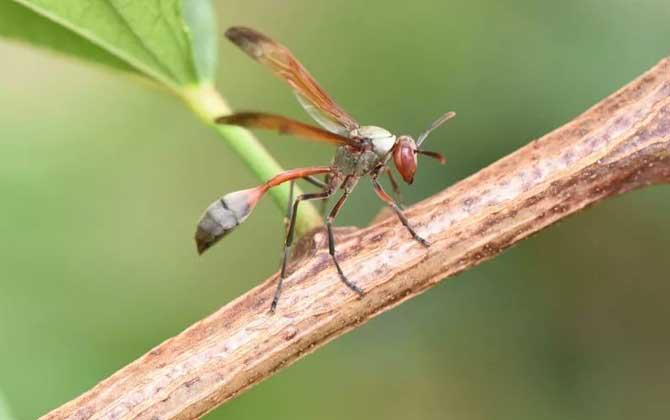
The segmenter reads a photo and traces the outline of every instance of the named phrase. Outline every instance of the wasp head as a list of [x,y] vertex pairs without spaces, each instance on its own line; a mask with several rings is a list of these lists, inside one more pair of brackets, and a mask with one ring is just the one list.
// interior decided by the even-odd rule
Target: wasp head
[[414,175],[417,167],[417,154],[421,154],[438,160],[442,164],[446,163],[446,159],[440,153],[423,150],[419,148],[431,132],[456,115],[452,112],[448,112],[436,120],[425,132],[420,135],[416,141],[411,136],[403,135],[398,137],[393,150],[393,160],[396,167],[405,182],[409,184],[413,182]]
[[405,182],[411,185],[417,168],[416,145],[415,140],[409,136],[403,135],[398,137],[393,152],[393,161],[399,173]]

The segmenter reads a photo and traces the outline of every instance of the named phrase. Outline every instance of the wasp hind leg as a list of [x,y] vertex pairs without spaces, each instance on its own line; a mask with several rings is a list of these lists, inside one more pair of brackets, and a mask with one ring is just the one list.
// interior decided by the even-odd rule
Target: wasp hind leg
[[291,247],[293,243],[298,207],[300,202],[304,201],[325,199],[329,197],[334,193],[335,189],[327,185],[323,192],[301,194],[293,202],[293,189],[291,184],[289,202],[287,210],[287,215],[286,219],[288,222],[283,250],[280,275],[270,309],[270,313],[274,313],[282,291],[283,281],[287,276],[287,266]]

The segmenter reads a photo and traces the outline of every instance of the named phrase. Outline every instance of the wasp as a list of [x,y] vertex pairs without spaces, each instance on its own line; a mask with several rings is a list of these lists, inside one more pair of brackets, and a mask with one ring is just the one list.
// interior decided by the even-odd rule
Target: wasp
[[[426,248],[430,243],[417,233],[403,213],[400,204],[383,189],[378,180],[380,175],[387,174],[394,190],[398,192],[398,185],[391,172],[391,162],[405,183],[412,184],[417,168],[417,155],[429,156],[444,164],[446,160],[440,153],[423,150],[421,146],[432,131],[455,116],[454,112],[445,113],[424,132],[415,139],[408,135],[395,135],[382,127],[360,124],[331,98],[287,48],[256,30],[245,27],[232,27],[226,31],[225,36],[253,59],[264,65],[290,86],[303,108],[321,127],[313,126],[278,115],[256,112],[242,112],[216,118],[216,123],[276,131],[284,134],[336,145],[335,155],[331,164],[293,169],[278,174],[259,186],[226,194],[208,207],[199,222],[195,236],[197,248],[200,255],[246,220],[256,205],[268,190],[283,183],[303,179],[319,187],[319,192],[302,194],[291,200],[287,212],[288,225],[284,242],[280,274],[270,311],[275,311],[287,273],[287,264],[294,239],[297,213],[301,202],[315,200],[326,200],[341,190],[341,194],[325,219],[330,256],[342,282],[359,295],[363,295],[363,290],[348,279],[337,260],[333,223],[340,210],[362,177],[369,176],[376,195],[393,210],[412,237]],[[323,181],[319,179],[319,175],[325,176]]]

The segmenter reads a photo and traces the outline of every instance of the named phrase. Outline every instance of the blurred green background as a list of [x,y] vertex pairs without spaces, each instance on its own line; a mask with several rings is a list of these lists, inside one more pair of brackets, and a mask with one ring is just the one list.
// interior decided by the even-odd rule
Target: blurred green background
[[[191,238],[200,213],[216,196],[257,183],[214,133],[194,118],[173,96],[117,74],[16,43],[0,42],[0,352],[0,392],[16,419],[32,419],[83,392],[124,365],[268,277],[278,266],[282,229],[281,217],[269,199],[261,205],[246,225],[200,259]],[[531,238],[498,258],[441,285],[352,332],[209,415],[207,419],[410,419],[656,419],[670,416],[670,332],[669,188],[655,187],[606,202]],[[456,110],[459,116],[430,139],[431,148],[444,152],[451,161],[445,168],[425,160],[411,189],[403,189],[409,202],[437,192],[565,122],[655,64],[670,52],[670,10],[667,0],[468,1],[235,1],[218,2],[220,32],[234,23],[256,27],[288,45],[335,98],[360,121],[415,135],[443,111]],[[222,39],[218,87],[235,108],[276,112],[308,121],[286,87]],[[258,133],[285,168],[329,162],[332,148]],[[339,225],[366,225],[381,207],[365,182],[341,214]]]

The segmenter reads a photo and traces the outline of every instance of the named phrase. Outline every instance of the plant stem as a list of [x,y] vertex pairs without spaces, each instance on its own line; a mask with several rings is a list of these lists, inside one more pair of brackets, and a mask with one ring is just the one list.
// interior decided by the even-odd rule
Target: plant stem
[[[214,119],[219,116],[228,114],[232,111],[225,101],[214,87],[206,84],[185,88],[180,92],[182,97],[201,119],[216,130],[224,140],[252,171],[260,181],[265,181],[284,170],[258,141],[248,130],[240,127],[227,125],[218,125],[214,123]],[[310,202],[303,202],[298,213],[296,227],[298,234],[302,234],[322,224],[321,217],[315,207]],[[289,188],[288,184],[284,184],[270,190],[270,194],[281,212],[285,213],[288,204]],[[296,185],[295,195],[303,193]]]
[[9,405],[8,404],[2,393],[0,391],[0,419],[9,420],[13,420],[14,418],[10,413]]

